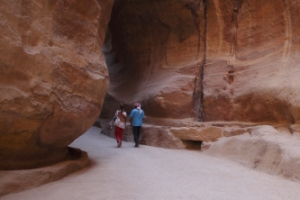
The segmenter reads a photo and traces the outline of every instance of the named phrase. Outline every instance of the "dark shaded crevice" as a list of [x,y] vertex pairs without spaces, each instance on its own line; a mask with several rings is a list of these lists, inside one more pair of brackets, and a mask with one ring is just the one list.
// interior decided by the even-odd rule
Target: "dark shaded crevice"
[[[204,15],[203,16],[204,11],[203,6],[203,0],[199,0],[196,2],[188,2],[185,6],[186,8],[190,10],[191,13],[194,18],[194,22],[196,29],[197,27],[198,35],[197,52],[196,56],[198,60],[201,55],[201,53],[205,53],[201,50],[202,41],[204,44],[205,40],[203,40],[203,31],[202,29],[204,24],[202,20]],[[200,85],[201,80],[200,76],[201,72],[201,66],[204,64],[201,62],[198,67],[198,72],[195,77],[194,83],[193,100],[193,109],[195,113],[194,114],[196,120],[199,121],[199,109],[201,102],[200,103],[201,95],[201,90]]]
[[204,121],[204,91],[203,93],[204,88],[203,84],[204,74],[204,68],[206,63],[207,47],[207,0],[202,0],[204,12],[203,18],[204,22],[203,29],[204,27],[203,34],[203,39],[204,51],[202,62],[199,69],[200,72],[199,77],[200,81],[199,85],[200,93],[200,103],[198,113],[198,120],[200,121]]
[[[108,93],[112,98],[119,101],[124,101],[126,105],[138,100],[143,104],[143,108],[149,115],[159,117],[193,117],[198,121],[200,103],[202,98],[202,83],[203,75],[202,68],[205,62],[205,47],[206,40],[204,35],[206,23],[203,19],[206,6],[203,0],[182,0],[174,1],[170,0],[174,5],[166,10],[170,1],[153,1],[149,0],[137,1],[124,1],[116,0],[114,5],[105,43],[103,48],[110,77],[110,85]],[[181,75],[193,74],[194,82],[188,85],[190,92],[194,91],[193,96],[185,93],[170,92],[167,84],[176,80],[180,85],[185,83],[179,81]],[[185,103],[181,98],[189,98]],[[172,107],[172,112],[167,111],[169,107]],[[178,48],[183,48],[183,52],[179,52]],[[176,88],[177,84],[169,87]],[[163,92],[156,92],[160,90],[166,90]],[[190,53],[186,50],[190,48]],[[170,96],[175,94],[174,98]],[[166,105],[161,102],[167,102]],[[178,41],[174,39],[178,37]],[[188,54],[184,57],[184,53]]]
[[198,44],[197,57],[198,59],[201,55],[201,61],[199,64],[198,69],[198,73],[195,78],[194,82],[193,103],[193,108],[195,113],[195,119],[198,121],[203,121],[204,117],[203,110],[203,76],[204,66],[206,62],[206,37],[207,21],[206,17],[207,7],[207,0],[199,0],[196,2],[188,2],[190,3],[185,5],[191,12],[195,19],[194,23],[198,30]]
[[182,140],[183,145],[184,144],[186,149],[193,150],[201,150],[201,146],[203,142],[203,141],[186,140]]
[[233,35],[232,34],[232,39],[231,44],[232,42],[233,46],[231,50],[231,55],[233,56],[235,55],[235,51],[237,46],[237,40],[238,24],[238,19],[239,11],[241,8],[243,4],[244,0],[235,0],[237,1],[233,2],[233,9],[232,20],[231,18],[232,22],[232,26],[234,27],[235,31]]
[[[104,53],[110,77],[110,88],[109,93],[118,99],[122,99],[124,101],[133,101],[134,96],[138,96],[142,92],[138,89],[137,84],[140,88],[147,85],[147,80],[151,77],[166,53],[162,52],[170,33],[170,27],[166,24],[158,17],[154,13],[159,12],[159,6],[151,6],[154,1],[124,1],[116,0],[113,8],[111,20],[109,24],[105,46],[105,51]],[[159,37],[154,37],[151,35],[159,35]],[[138,5],[145,3],[146,6]],[[157,61],[157,64],[152,61]],[[155,12],[152,12],[154,8]]]

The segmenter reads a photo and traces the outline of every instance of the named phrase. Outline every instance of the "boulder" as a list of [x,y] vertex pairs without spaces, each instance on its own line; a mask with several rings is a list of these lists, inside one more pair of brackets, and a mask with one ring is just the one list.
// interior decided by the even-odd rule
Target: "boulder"
[[109,77],[104,57],[101,50],[105,38],[106,28],[110,18],[112,4],[112,0],[100,1],[86,0],[88,1],[70,0],[38,1],[34,0],[20,1],[3,0],[0,4],[0,27],[1,31],[0,46],[0,145],[1,152],[0,157],[0,169],[4,170],[33,168],[40,167],[56,163],[70,158],[72,153],[67,147],[74,140],[85,132],[95,121],[100,113],[109,82]]

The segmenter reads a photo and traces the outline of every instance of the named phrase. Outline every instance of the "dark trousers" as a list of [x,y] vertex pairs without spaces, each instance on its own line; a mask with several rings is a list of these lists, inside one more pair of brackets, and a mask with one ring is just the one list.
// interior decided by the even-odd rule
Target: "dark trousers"
[[139,139],[141,126],[133,126],[133,132],[134,138],[135,146],[139,146]]

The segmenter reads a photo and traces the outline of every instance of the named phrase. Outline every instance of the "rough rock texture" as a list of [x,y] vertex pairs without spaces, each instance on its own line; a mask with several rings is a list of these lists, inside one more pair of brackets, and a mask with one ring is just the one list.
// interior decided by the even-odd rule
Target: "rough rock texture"
[[0,45],[0,169],[34,168],[52,164],[69,158],[71,153],[66,146],[82,134],[95,122],[101,111],[103,102],[108,86],[109,79],[104,57],[101,50],[110,16],[112,4],[112,0],[89,0],[85,1],[73,0],[53,0],[49,1],[33,0],[12,1],[8,0],[0,0],[0,28],[1,32]]

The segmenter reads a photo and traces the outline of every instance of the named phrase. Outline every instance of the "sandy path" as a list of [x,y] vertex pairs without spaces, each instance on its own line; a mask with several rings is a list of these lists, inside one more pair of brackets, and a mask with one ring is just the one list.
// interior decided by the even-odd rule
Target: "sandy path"
[[47,184],[37,188],[18,193],[5,196],[0,199],[7,200],[107,200],[113,199],[118,200],[194,200],[192,199],[202,200],[300,200],[300,184],[269,175],[249,169],[238,164],[224,159],[211,157],[202,154],[198,151],[172,150],[145,146],[141,145],[140,148],[134,148],[132,143],[123,142],[122,148],[116,148],[116,144],[115,140],[99,134],[100,129],[93,127],[74,142],[71,146],[80,148],[87,151],[93,163],[89,168],[73,174],[59,181]]

